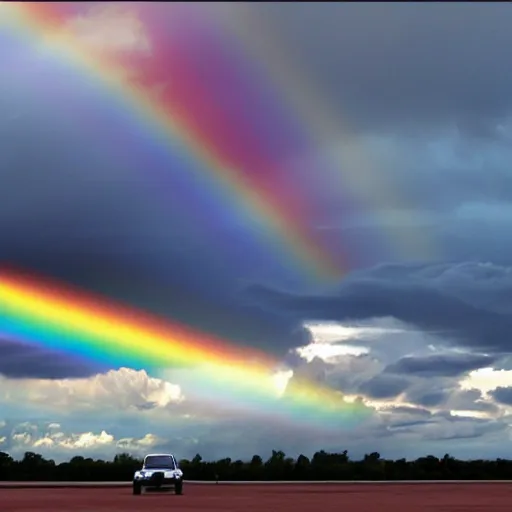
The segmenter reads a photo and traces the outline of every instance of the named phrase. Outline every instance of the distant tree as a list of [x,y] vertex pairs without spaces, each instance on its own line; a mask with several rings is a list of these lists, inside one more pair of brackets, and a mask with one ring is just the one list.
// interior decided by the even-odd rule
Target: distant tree
[[310,467],[311,463],[308,457],[302,454],[300,454],[295,463],[294,474],[294,480],[307,480],[309,477]]
[[[370,452],[360,460],[351,460],[346,450],[339,453],[329,453],[323,450],[314,453],[311,459],[302,453],[295,459],[288,457],[282,450],[273,450],[270,456],[264,463],[261,455],[255,455],[247,462],[226,457],[215,461],[206,461],[198,454],[191,460],[184,459],[179,462],[188,480],[214,480],[220,477],[223,480],[349,480],[462,479],[512,479],[512,461],[500,458],[493,460],[477,460],[463,461],[446,454],[440,459],[430,454],[412,461],[403,458],[396,460],[386,460],[377,452]],[[27,451],[20,460],[14,460],[8,453],[0,452],[0,480],[46,480],[105,481],[129,481],[133,476],[133,471],[141,466],[142,460],[127,453],[118,454],[110,461],[96,460],[78,455],[72,457],[69,461],[58,464],[34,452]]]
[[262,467],[263,465],[263,460],[261,456],[257,455],[253,455],[250,464],[253,467]]
[[12,471],[13,462],[14,462],[12,458],[9,454],[2,452],[0,452],[0,480],[7,480],[9,476]]

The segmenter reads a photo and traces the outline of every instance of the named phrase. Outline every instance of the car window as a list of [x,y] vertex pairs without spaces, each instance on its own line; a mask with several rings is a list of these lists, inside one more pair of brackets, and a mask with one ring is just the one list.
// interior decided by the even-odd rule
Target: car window
[[164,468],[175,469],[175,465],[173,457],[169,456],[149,456],[145,458],[144,467],[148,469],[153,468]]

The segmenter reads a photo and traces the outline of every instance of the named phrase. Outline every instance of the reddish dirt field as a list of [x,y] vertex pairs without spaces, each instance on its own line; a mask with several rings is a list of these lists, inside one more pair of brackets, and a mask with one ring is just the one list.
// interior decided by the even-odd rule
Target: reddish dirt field
[[375,512],[385,510],[410,510],[416,512],[469,512],[473,511],[488,512],[509,511],[512,503],[512,484],[478,484],[463,484],[377,485],[372,484],[316,485],[218,485],[189,485],[182,496],[171,494],[147,494],[140,496],[132,496],[130,488],[57,489],[0,489],[0,511],[5,512],[104,512],[149,510],[155,512],[177,509],[183,511],[230,512],[281,512],[287,510],[298,512],[312,511],[333,512],[343,510],[354,512]]

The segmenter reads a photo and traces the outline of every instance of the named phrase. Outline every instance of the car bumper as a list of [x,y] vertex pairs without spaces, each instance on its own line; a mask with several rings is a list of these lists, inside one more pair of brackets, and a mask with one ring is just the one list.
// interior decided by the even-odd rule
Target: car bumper
[[173,486],[182,480],[179,478],[173,477],[171,478],[165,478],[158,481],[153,480],[149,479],[138,479],[133,482],[147,488],[150,487],[154,487]]

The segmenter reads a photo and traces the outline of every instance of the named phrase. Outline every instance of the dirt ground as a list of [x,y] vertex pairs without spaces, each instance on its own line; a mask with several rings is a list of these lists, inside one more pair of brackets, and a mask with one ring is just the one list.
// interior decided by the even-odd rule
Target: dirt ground
[[353,512],[375,512],[385,510],[410,510],[416,512],[469,512],[473,511],[488,512],[509,511],[512,503],[512,484],[471,483],[467,484],[442,484],[394,485],[363,484],[325,485],[321,484],[295,485],[187,485],[183,496],[176,496],[172,493],[132,496],[130,488],[20,489],[0,489],[0,512],[104,512],[149,510],[157,512],[175,509],[183,511],[234,512],[281,512],[285,510],[323,512],[346,510]]

